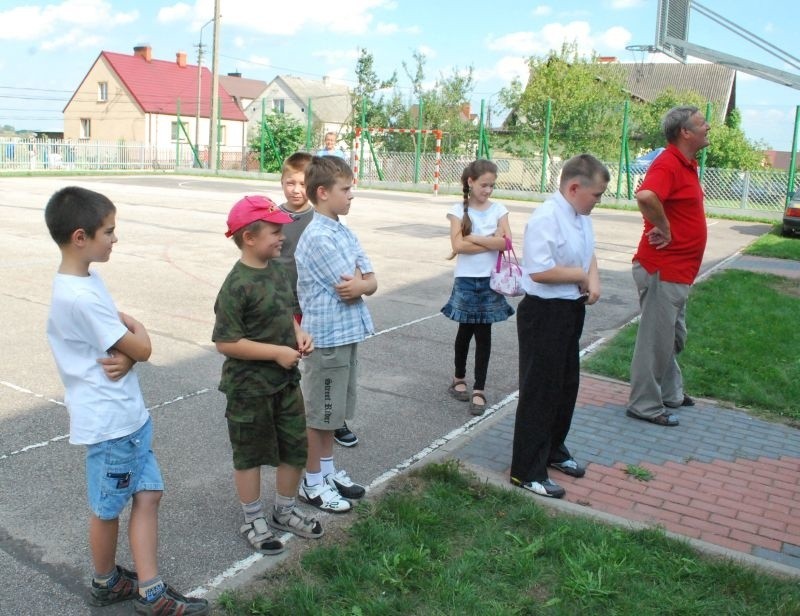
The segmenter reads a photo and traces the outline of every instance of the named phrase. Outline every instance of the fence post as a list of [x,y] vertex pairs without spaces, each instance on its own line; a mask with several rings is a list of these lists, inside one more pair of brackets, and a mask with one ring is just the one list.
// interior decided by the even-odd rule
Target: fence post
[[[704,179],[706,164],[707,152],[707,148],[703,148],[701,152],[700,162],[699,177],[701,184],[703,183]],[[712,107],[711,102],[707,102],[705,116],[706,123],[710,120],[712,111]]]
[[415,141],[416,142],[415,153],[414,176],[414,184],[419,183],[420,169],[421,146],[423,125],[423,119],[424,101],[420,96],[418,108],[418,130]]
[[789,174],[787,188],[787,193],[784,205],[787,205],[795,188],[797,154],[800,123],[800,104],[796,108],[792,147],[790,157]]
[[367,130],[366,121],[366,96],[362,100],[361,119],[362,137],[360,145],[360,157],[361,163],[359,166],[359,174],[358,178],[360,181],[363,177],[363,170],[364,144],[365,134]]
[[616,192],[615,198],[619,199],[621,187],[621,182],[623,171],[623,163],[626,167],[626,176],[630,176],[628,148],[628,124],[629,102],[627,99],[624,103],[624,110],[622,132],[622,141],[620,149],[618,172]]
[[545,192],[548,163],[548,153],[551,123],[552,103],[552,99],[548,99],[546,107],[545,131],[542,155],[542,170],[540,184],[540,192]]
[[309,153],[311,150],[311,139],[313,126],[312,117],[312,100],[309,96],[307,104],[307,116],[306,139],[306,149]]

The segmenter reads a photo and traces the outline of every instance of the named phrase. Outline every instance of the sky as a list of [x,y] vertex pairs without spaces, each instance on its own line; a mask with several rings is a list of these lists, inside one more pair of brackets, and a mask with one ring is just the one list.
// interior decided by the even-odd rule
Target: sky
[[[628,45],[652,45],[655,40],[657,0],[494,0],[488,3],[459,0],[301,0],[295,3],[248,0],[221,0],[219,74],[237,71],[247,77],[268,82],[278,75],[290,74],[315,80],[326,76],[353,87],[360,48],[373,55],[375,72],[383,79],[397,71],[400,91],[411,98],[410,82],[402,63],[414,68],[413,53],[420,52],[426,57],[425,74],[427,84],[470,68],[474,70],[473,112],[479,112],[482,99],[493,112],[493,123],[502,116],[497,94],[515,78],[527,82],[527,57],[544,55],[566,42],[575,42],[582,54],[617,57],[621,62],[670,61],[665,55],[625,50]],[[177,1],[141,0],[52,0],[48,2],[0,0],[0,126],[9,124],[19,129],[61,131],[63,108],[101,51],[131,53],[135,45],[150,44],[154,58],[173,61],[178,50],[187,52],[190,63],[196,64],[197,46],[201,36],[207,52],[203,63],[209,66],[213,30],[214,0]],[[736,99],[746,136],[779,150],[790,150],[800,91],[739,72]],[[793,55],[799,55],[800,1],[704,0],[702,5]],[[690,13],[688,41],[794,73],[799,72],[693,9]]]

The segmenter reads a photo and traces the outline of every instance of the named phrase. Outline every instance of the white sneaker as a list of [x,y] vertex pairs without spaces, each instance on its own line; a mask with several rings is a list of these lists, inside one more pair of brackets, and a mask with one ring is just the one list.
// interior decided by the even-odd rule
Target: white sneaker
[[365,494],[365,488],[362,486],[353,482],[350,478],[345,470],[339,470],[338,472],[329,474],[324,477],[325,483],[344,497],[348,499],[361,499]]
[[326,482],[313,486],[308,486],[305,479],[301,483],[298,496],[299,500],[326,512],[337,513],[343,513],[351,510],[351,504],[347,499],[342,496]]

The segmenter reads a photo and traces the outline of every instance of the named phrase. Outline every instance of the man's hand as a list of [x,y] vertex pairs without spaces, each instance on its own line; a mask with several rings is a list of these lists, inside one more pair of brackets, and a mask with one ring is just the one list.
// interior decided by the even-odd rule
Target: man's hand
[[102,367],[107,377],[113,381],[117,381],[126,375],[132,368],[135,363],[132,358],[113,348],[109,352],[109,356],[97,359],[97,361]]
[[668,231],[663,231],[657,227],[653,227],[650,231],[647,232],[648,242],[658,250],[665,248],[671,241],[671,233]]

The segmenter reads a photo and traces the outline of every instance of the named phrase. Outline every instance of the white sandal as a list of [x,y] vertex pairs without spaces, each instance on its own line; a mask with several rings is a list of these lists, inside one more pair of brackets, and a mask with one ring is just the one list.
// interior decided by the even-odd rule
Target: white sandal
[[279,521],[276,513],[273,511],[270,525],[275,529],[295,534],[301,537],[314,539],[322,537],[324,533],[324,529],[318,520],[313,517],[306,517],[297,512],[297,510],[293,508],[283,523]]
[[256,551],[269,555],[279,554],[284,551],[285,547],[281,541],[275,537],[264,517],[259,517],[249,523],[243,524],[240,528],[240,533],[250,544]]

